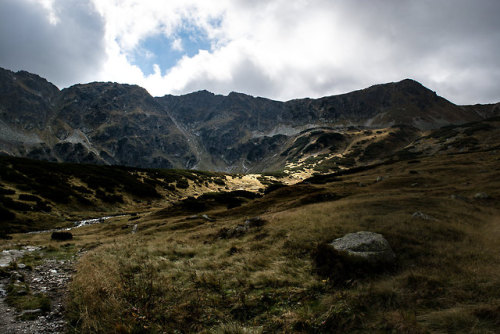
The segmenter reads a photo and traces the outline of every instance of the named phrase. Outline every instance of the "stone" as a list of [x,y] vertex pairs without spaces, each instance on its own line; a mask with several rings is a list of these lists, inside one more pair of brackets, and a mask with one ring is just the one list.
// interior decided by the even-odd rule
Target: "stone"
[[13,271],[10,276],[10,280],[14,282],[24,282],[25,278],[23,277],[25,276],[20,273],[16,271]]
[[19,318],[22,319],[32,319],[32,320],[38,317],[43,314],[43,311],[40,309],[33,309],[31,310],[25,310],[20,313]]
[[435,221],[438,220],[433,217],[419,211],[417,211],[412,214],[412,219],[417,219],[417,218],[425,220]]
[[453,194],[449,196],[451,197],[449,198],[456,200],[468,201],[466,200],[468,199],[460,195]]
[[244,222],[245,226],[252,228],[253,227],[260,227],[267,223],[267,221],[260,217],[254,217],[248,219]]
[[212,222],[216,221],[214,220],[216,219],[212,218],[205,214],[201,215],[201,217],[207,221]]
[[479,192],[474,195],[475,200],[476,199],[489,199],[490,197],[487,193],[481,192]]
[[340,252],[344,252],[351,256],[363,261],[374,264],[391,263],[395,261],[395,255],[387,240],[380,234],[367,231],[361,231],[359,232],[346,234],[346,235],[331,242],[330,245],[336,250]]

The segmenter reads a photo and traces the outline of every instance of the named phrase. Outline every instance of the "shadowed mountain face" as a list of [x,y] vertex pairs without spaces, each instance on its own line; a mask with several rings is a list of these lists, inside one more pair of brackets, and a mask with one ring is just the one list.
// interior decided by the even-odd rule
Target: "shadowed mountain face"
[[348,127],[379,128],[402,124],[422,130],[437,128],[449,124],[459,124],[483,119],[500,114],[499,106],[458,106],[440,97],[417,82],[410,80],[380,85],[346,94],[315,99],[304,99],[281,102],[235,93],[224,96],[201,91],[181,96],[168,95],[154,98],[142,87],[112,83],[93,83],[73,86],[61,91],[41,77],[25,72],[12,72],[0,68],[0,151],[6,154],[55,161],[84,162],[149,167],[169,167],[235,171],[259,171],[284,166],[294,145],[304,131],[320,127],[334,128],[339,131]]

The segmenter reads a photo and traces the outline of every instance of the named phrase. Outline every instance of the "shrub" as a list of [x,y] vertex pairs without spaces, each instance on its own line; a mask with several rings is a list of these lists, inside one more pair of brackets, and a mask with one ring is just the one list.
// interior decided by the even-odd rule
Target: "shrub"
[[73,236],[71,232],[61,231],[63,232],[53,232],[51,236],[51,240],[60,241],[65,241],[73,239]]
[[10,189],[5,189],[1,187],[0,188],[0,195],[11,195],[15,194],[15,191]]
[[226,184],[224,180],[223,179],[215,178],[213,181],[216,185],[225,186]]
[[6,221],[13,220],[17,217],[16,216],[15,214],[4,207],[0,205],[0,221]]
[[20,211],[31,211],[32,209],[31,205],[21,202],[19,202],[7,197],[0,196],[0,202],[3,206],[13,210]]
[[21,194],[18,196],[19,200],[35,202],[38,202],[42,200],[38,197],[33,195],[25,194]]
[[96,192],[96,197],[100,199],[104,202],[112,204],[119,203],[124,203],[123,198],[121,195],[109,194],[105,193],[105,192],[99,189]]
[[189,186],[189,184],[187,180],[185,179],[181,179],[176,181],[176,187],[182,189],[187,189]]
[[281,188],[287,187],[286,185],[280,182],[278,182],[270,185],[265,189],[264,194],[268,194],[272,192]]

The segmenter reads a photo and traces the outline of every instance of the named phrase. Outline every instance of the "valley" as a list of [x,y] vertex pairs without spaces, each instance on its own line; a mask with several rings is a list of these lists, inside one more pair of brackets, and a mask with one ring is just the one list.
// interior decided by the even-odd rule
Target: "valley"
[[[36,297],[57,298],[50,294],[37,295],[36,285],[31,286],[27,295],[19,295],[12,275],[24,275],[24,282],[30,283],[31,272],[45,263],[73,263],[72,280],[64,283],[64,321],[67,331],[82,333],[109,332],[263,333],[278,332],[311,333],[385,331],[416,333],[470,332],[475,333],[494,333],[498,327],[500,295],[498,233],[500,210],[499,174],[500,120],[491,120],[439,129],[421,137],[419,133],[401,154],[368,143],[377,131],[382,143],[392,146],[395,128],[342,134],[355,139],[341,147],[360,151],[349,166],[330,155],[329,147],[340,147],[329,142],[314,163],[299,158],[283,172],[251,176],[208,172],[140,169],[123,167],[62,165],[12,158],[2,158],[3,205],[8,206],[8,198],[20,203],[27,184],[35,189],[41,205],[53,208],[48,212],[33,212],[8,209],[24,221],[2,225],[9,237],[1,242],[2,250],[37,247],[2,269],[7,285],[6,294],[13,300],[30,297],[30,303],[16,304],[20,314],[31,307],[48,319],[54,316]],[[371,231],[383,234],[396,254],[396,261],[392,266],[370,269],[340,261],[326,273],[318,261],[323,245],[349,232]],[[10,233],[39,228],[36,217],[47,216],[56,226],[67,227],[78,217],[118,216],[72,230],[72,240],[51,241],[51,233]],[[58,202],[36,184],[52,173],[62,190],[67,181],[69,202]],[[326,129],[310,145],[322,146]],[[91,178],[106,175],[106,182]],[[28,166],[38,166],[36,175]],[[5,180],[5,171],[15,175]],[[375,161],[362,157],[376,155]],[[32,180],[23,185],[23,177]],[[87,206],[81,198],[93,203]],[[337,135],[326,138],[341,139]]]
[[[498,105],[457,106],[412,80],[375,86],[339,96],[278,102],[237,93],[222,96],[203,91],[185,95],[153,98],[141,87],[107,83],[76,85],[61,91],[33,73],[1,71],[0,87],[0,332],[112,333],[497,333],[500,322],[500,122]],[[394,255],[386,262],[368,262],[332,247],[332,241],[360,231],[374,232],[384,237]]]

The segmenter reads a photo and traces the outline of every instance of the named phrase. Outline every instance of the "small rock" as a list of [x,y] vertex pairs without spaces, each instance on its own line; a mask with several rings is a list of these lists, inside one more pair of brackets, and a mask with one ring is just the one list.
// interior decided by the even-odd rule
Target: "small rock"
[[239,235],[243,234],[248,231],[249,227],[245,225],[237,225],[234,229],[235,234]]
[[16,266],[20,269],[25,269],[26,267],[26,265],[22,263],[20,263]]
[[52,270],[51,268],[50,273],[55,274],[59,273],[56,271],[58,270],[53,269]]
[[362,232],[350,233],[340,238],[336,239],[332,242],[330,244],[335,250],[345,252],[349,255],[373,264],[378,263],[392,263],[395,259],[395,254],[387,241],[381,234],[365,231],[360,231]]
[[254,227],[260,227],[267,223],[268,222],[260,217],[254,217],[247,219],[244,223],[245,225],[251,228]]
[[24,296],[28,294],[29,293],[28,289],[25,284],[19,284],[22,282],[15,282],[13,285],[13,291],[15,291],[15,295],[18,296]]
[[380,182],[384,180],[384,177],[382,176],[378,176],[376,180],[376,182]]
[[419,218],[425,220],[427,220],[434,221],[438,219],[436,219],[431,216],[430,216],[419,211],[412,213],[412,218],[414,219]]
[[138,225],[136,224],[135,223],[132,229],[132,232],[130,233],[134,234],[138,231],[137,230]]
[[24,246],[23,249],[29,252],[31,252],[36,251],[41,249],[41,247],[33,246]]
[[201,215],[201,217],[207,221],[212,222],[217,221],[213,218],[212,218],[205,214]]
[[451,194],[453,195],[450,195],[450,198],[456,200],[460,200],[465,201],[468,199],[460,195]]
[[15,271],[11,273],[10,280],[16,282],[24,282],[25,279],[23,274],[20,273],[16,271]]
[[475,200],[476,199],[489,199],[490,197],[487,193],[481,192],[479,192],[474,195]]

